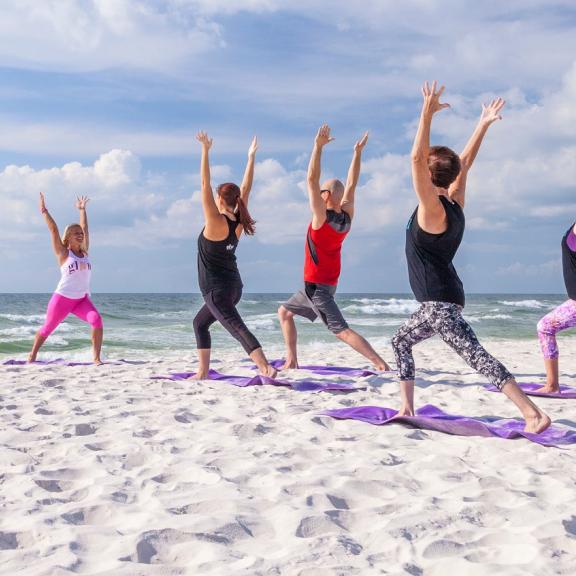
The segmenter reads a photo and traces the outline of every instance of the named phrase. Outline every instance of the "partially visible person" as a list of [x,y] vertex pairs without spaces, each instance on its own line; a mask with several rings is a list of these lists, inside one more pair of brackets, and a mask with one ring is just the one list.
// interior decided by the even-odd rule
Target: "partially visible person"
[[576,223],[567,230],[561,242],[564,281],[568,297],[566,301],[542,318],[538,323],[537,327],[539,340],[544,360],[546,375],[546,384],[537,391],[548,393],[556,393],[560,391],[559,382],[559,351],[555,335],[560,331],[576,326]]
[[102,364],[101,355],[103,336],[103,324],[101,316],[90,299],[90,283],[92,266],[88,256],[89,240],[88,221],[86,208],[89,198],[82,196],[77,198],[76,206],[79,211],[80,223],[67,225],[61,238],[56,224],[46,207],[44,195],[40,192],[40,210],[47,224],[51,237],[52,247],[61,270],[61,278],[48,304],[45,322],[36,335],[28,360],[30,362],[36,361],[38,352],[49,336],[68,315],[72,314],[91,325],[94,364]]

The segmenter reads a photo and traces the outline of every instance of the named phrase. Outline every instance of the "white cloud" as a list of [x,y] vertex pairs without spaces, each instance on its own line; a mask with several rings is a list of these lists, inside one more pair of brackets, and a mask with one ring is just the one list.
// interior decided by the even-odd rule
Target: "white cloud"
[[220,43],[220,27],[216,24],[194,16],[193,12],[179,9],[179,2],[157,2],[150,0],[46,0],[8,0],[0,3],[0,33],[3,39],[0,49],[0,64],[7,66],[47,70],[88,71],[125,67],[146,70],[164,70],[181,66],[192,57]]

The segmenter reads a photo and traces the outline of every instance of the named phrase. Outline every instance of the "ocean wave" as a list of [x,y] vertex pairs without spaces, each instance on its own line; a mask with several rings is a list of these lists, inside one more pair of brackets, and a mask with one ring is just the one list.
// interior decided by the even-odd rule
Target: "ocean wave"
[[35,324],[42,323],[46,315],[34,314],[27,315],[21,314],[0,314],[0,318],[6,319],[12,322],[23,322],[31,324]]
[[377,318],[355,318],[353,317],[348,319],[348,323],[352,325],[371,327],[396,326],[401,325],[404,321],[404,319]]
[[417,310],[420,304],[416,300],[408,299],[400,299],[393,298],[389,299],[361,299],[351,300],[360,303],[347,306],[342,310],[354,313],[360,313],[372,315],[379,314],[389,314],[400,315],[411,314]]
[[547,308],[548,305],[538,300],[531,299],[533,300],[508,301],[499,301],[498,303],[506,306],[510,306],[514,307],[534,309]]
[[263,314],[247,318],[245,322],[248,327],[252,329],[261,329],[272,330],[277,328],[277,314]]

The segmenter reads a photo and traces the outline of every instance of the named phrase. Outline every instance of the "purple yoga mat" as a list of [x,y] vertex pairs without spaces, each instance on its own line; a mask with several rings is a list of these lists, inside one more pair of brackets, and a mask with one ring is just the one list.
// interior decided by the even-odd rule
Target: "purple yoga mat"
[[[297,391],[307,392],[320,391],[355,391],[364,387],[353,384],[323,381],[312,381],[310,380],[298,381],[276,380],[262,375],[252,376],[246,376],[226,375],[214,370],[209,370],[210,380],[221,381],[240,387],[245,387],[259,385],[269,385],[289,387]],[[166,379],[176,381],[187,380],[193,376],[196,372],[184,372],[180,373],[173,373],[167,376],[152,376],[151,379]]]
[[[74,366],[84,366],[93,365],[93,362],[82,362],[66,361],[61,358],[51,360],[37,360],[32,364],[41,365],[51,365]],[[145,361],[134,361],[122,359],[116,360],[104,361],[104,364],[119,365],[121,364],[138,365],[146,363]],[[2,365],[26,365],[29,363],[25,360],[10,359],[3,362]]]
[[[318,365],[300,365],[298,369],[306,370],[321,375],[340,375],[352,377],[362,377],[374,375],[378,375],[379,373],[374,371],[349,367],[328,366]],[[275,369],[281,369],[284,364],[285,360],[281,359],[276,359],[269,362]],[[251,368],[256,371],[257,366],[253,365]]]
[[407,424],[413,427],[428,430],[432,430],[460,436],[479,436],[490,437],[495,436],[507,439],[522,437],[544,446],[552,446],[556,447],[576,443],[576,432],[552,426],[540,434],[535,434],[524,432],[524,423],[518,420],[504,419],[488,420],[447,414],[435,406],[427,405],[415,411],[417,415],[412,417],[406,416],[396,417],[398,411],[386,407],[368,406],[328,410],[320,414],[339,419],[353,419],[376,425],[385,425],[393,423]]
[[[566,399],[576,399],[576,387],[566,386],[560,385],[560,393],[548,393],[536,392],[537,388],[542,388],[543,384],[531,383],[518,383],[518,385],[527,395],[531,396]],[[487,391],[495,392],[499,392],[498,388],[492,385],[489,385],[485,387]]]

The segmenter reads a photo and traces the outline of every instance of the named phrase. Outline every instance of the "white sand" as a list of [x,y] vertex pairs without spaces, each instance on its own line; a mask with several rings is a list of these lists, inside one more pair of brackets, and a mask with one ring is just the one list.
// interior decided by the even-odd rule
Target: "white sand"
[[[66,367],[1,367],[0,438],[0,574],[14,576],[107,575],[257,575],[308,576],[392,574],[427,575],[527,575],[576,574],[576,449],[545,448],[525,440],[457,437],[395,425],[383,427],[316,416],[325,408],[369,404],[398,407],[397,385],[391,377],[364,378],[367,390],[348,394],[304,393],[273,387],[236,388],[222,383],[153,381],[148,376],[192,368],[191,362],[161,360],[141,366]],[[431,341],[416,348],[417,364],[422,368],[416,404],[432,403],[452,413],[517,417],[515,409],[503,395],[485,392],[478,385],[484,382],[440,342]],[[542,376],[542,363],[536,342],[507,343],[485,342],[524,382]],[[301,362],[365,366],[363,359],[336,342],[332,348],[302,354]],[[537,399],[555,420],[575,430],[575,400]],[[562,339],[563,383],[576,386],[576,339]],[[240,352],[213,366],[228,373],[239,373]],[[292,371],[291,378],[306,376]]]

